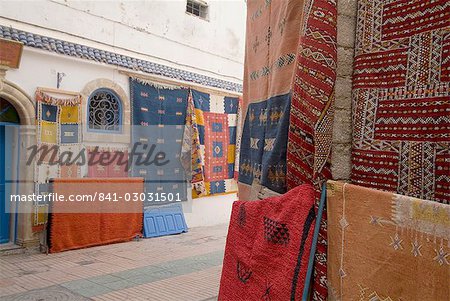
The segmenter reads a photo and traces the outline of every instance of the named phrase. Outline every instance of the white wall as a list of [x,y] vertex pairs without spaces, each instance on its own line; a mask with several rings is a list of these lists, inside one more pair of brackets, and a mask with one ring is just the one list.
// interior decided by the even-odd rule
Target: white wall
[[134,1],[90,1],[40,0],[38,1],[1,1],[0,24],[48,36],[141,58],[227,80],[238,82],[242,81],[244,52],[246,8],[244,0],[209,0],[209,22],[185,13],[186,0]]
[[129,88],[128,77],[118,72],[117,68],[109,65],[96,63],[89,61],[38,50],[25,47],[23,53],[19,69],[12,69],[7,72],[6,78],[20,86],[24,91],[34,99],[34,94],[37,87],[45,87],[56,88],[57,72],[61,72],[66,74],[61,83],[60,89],[80,92],[88,82],[96,79],[103,78],[109,79],[115,82],[123,88],[129,94]]
[[232,206],[233,202],[237,200],[237,194],[227,194],[225,195],[212,196],[190,200],[186,203],[183,203],[183,209],[185,213],[185,217],[188,227],[210,226],[219,224],[228,223],[230,219]]

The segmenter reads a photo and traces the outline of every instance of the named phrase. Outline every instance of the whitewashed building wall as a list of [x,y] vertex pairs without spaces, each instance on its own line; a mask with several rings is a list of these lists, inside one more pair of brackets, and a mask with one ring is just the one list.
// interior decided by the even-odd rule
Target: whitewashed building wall
[[[240,89],[242,83],[244,52],[246,5],[244,0],[228,1],[208,1],[208,21],[186,13],[186,0],[166,1],[79,1],[41,0],[39,1],[2,1],[0,11],[0,38],[10,38],[13,30],[60,40],[130,57],[186,71],[218,80],[232,85],[235,93]],[[56,88],[57,72],[65,73],[60,89],[81,92],[89,82],[101,79],[109,80],[120,86],[126,93],[129,101],[129,88],[128,77],[119,71],[127,68],[72,55],[28,45],[24,47],[20,68],[7,70],[5,80],[16,85],[33,100],[36,87],[47,87]],[[230,215],[232,202],[236,199],[236,194],[191,200],[183,206],[187,207],[186,219],[189,227],[206,226],[227,222]],[[20,39],[32,39],[28,36]]]

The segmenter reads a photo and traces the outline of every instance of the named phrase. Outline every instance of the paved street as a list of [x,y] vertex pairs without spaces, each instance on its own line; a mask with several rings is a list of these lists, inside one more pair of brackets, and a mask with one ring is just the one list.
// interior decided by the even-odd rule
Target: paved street
[[0,300],[25,300],[29,301],[64,300],[213,300],[217,298],[226,235],[227,225],[195,228],[184,234],[97,247],[54,254],[10,255],[0,257]]

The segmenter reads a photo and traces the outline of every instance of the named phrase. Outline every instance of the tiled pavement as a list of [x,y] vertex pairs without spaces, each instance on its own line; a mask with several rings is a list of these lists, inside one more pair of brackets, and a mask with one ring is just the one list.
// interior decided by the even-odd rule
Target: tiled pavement
[[184,234],[150,239],[64,252],[55,254],[11,255],[0,257],[0,300],[25,300],[29,301],[64,300],[168,300],[204,301],[217,299],[227,225],[220,226],[195,228]]

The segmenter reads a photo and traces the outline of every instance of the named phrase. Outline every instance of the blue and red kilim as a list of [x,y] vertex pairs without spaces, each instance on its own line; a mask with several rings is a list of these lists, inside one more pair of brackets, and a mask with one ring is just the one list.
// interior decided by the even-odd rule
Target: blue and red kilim
[[237,189],[236,182],[234,178],[235,165],[235,156],[237,125],[237,117],[239,102],[238,97],[221,96],[202,92],[195,90],[191,90],[194,110],[194,122],[198,132],[198,143],[195,147],[198,151],[197,159],[200,163],[201,169],[194,169],[192,178],[193,186],[193,198],[201,197],[209,195],[235,192]]

